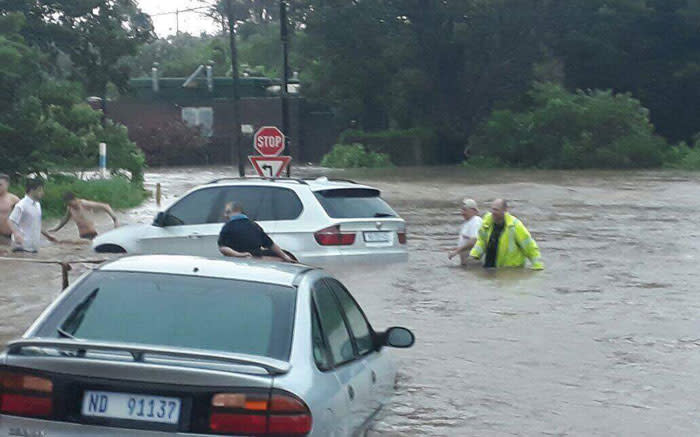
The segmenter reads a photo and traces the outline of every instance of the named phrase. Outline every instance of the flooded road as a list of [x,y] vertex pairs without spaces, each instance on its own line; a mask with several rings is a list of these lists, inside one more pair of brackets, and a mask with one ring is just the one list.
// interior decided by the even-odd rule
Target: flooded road
[[[341,174],[379,187],[384,197],[408,221],[410,262],[402,265],[349,267],[335,273],[352,291],[377,330],[400,324],[413,329],[418,339],[413,349],[395,353],[401,367],[395,398],[371,429],[371,436],[434,435],[474,435],[631,436],[700,435],[700,324],[699,261],[700,231],[695,222],[700,215],[700,174],[657,172],[534,172],[512,171],[477,172],[460,168],[440,169],[402,169]],[[541,247],[546,267],[544,272],[509,270],[490,273],[476,267],[462,268],[447,260],[445,248],[454,244],[460,223],[458,201],[468,195],[484,207],[491,198],[504,197],[510,201],[512,213],[524,221]],[[61,284],[56,266],[32,266],[0,261],[0,274],[4,278],[0,295],[0,343],[20,334],[53,297]],[[161,182],[168,201],[192,186],[231,172],[224,169],[183,169],[148,172],[147,183]],[[85,246],[47,247],[41,257],[90,255]],[[151,203],[121,216],[125,222],[150,221],[158,208]],[[307,174],[317,174],[320,170],[306,169]],[[100,230],[109,229],[106,220]]]

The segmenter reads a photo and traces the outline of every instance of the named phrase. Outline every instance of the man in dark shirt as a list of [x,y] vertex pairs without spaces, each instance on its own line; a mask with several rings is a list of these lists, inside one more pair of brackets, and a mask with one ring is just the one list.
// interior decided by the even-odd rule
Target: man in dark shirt
[[220,233],[218,241],[219,250],[224,256],[242,258],[265,258],[277,260],[282,260],[286,262],[295,262],[292,258],[283,251],[280,247],[276,245],[258,224],[248,218],[243,212],[242,206],[236,202],[232,202],[226,205],[225,215],[228,221],[223,227]]

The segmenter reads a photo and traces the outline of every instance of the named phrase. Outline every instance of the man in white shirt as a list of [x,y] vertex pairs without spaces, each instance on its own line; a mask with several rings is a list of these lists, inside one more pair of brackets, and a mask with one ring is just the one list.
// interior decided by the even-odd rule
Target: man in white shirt
[[478,205],[473,199],[465,198],[462,202],[461,209],[461,213],[465,221],[460,231],[457,247],[449,251],[448,259],[451,259],[459,254],[462,265],[466,265],[469,258],[468,254],[477,241],[478,232],[482,225],[482,219],[479,215]]
[[40,247],[41,234],[45,236],[51,241],[56,242],[55,238],[42,231],[42,214],[40,202],[44,195],[43,182],[36,180],[28,180],[26,184],[26,196],[16,204],[10,215],[8,220],[12,233],[12,248],[13,252],[28,252],[37,253]]

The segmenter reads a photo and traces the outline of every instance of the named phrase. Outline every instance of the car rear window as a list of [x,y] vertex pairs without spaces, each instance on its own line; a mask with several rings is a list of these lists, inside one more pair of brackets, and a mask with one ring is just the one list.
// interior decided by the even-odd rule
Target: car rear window
[[369,189],[334,189],[318,191],[314,193],[317,198],[329,216],[333,218],[367,218],[398,217],[397,213],[381,198],[379,190]]
[[145,273],[95,272],[71,294],[76,297],[65,309],[65,318],[61,321],[53,334],[69,335],[81,339],[122,342],[192,348],[250,354],[284,360],[288,359],[291,342],[296,291],[292,288],[267,284],[221,279]]

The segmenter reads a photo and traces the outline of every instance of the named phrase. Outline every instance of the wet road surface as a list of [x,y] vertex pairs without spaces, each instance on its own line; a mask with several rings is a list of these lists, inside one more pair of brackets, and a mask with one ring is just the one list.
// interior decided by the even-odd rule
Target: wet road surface
[[[411,327],[418,339],[413,349],[396,352],[400,367],[396,396],[368,433],[373,436],[430,435],[523,435],[582,436],[700,435],[700,420],[696,411],[700,400],[700,311],[698,252],[700,232],[694,222],[700,214],[700,175],[663,172],[610,173],[606,172],[533,172],[511,171],[475,172],[460,168],[349,172],[341,174],[376,186],[408,223],[410,260],[407,264],[383,266],[352,266],[333,272],[351,289],[376,329],[397,325]],[[462,268],[447,260],[445,248],[454,244],[459,226],[458,201],[466,196],[475,198],[482,206],[495,197],[505,197],[511,202],[512,213],[524,221],[539,244],[547,267],[544,272],[513,270],[487,272],[478,267]],[[55,295],[61,284],[57,266],[32,266],[0,261],[0,343],[20,334]],[[189,187],[229,173],[229,168],[150,171],[146,183],[162,182],[167,202]],[[46,247],[41,257],[92,256],[85,246]],[[151,203],[121,216],[125,222],[150,221],[158,208]],[[109,229],[108,220],[101,222],[101,230]],[[68,225],[65,238],[75,230]]]

